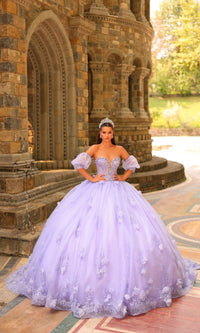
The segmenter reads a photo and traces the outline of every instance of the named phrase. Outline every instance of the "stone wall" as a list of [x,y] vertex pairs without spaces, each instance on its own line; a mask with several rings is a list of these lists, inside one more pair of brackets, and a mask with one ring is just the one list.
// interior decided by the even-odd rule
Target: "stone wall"
[[[0,2],[0,196],[0,225],[6,225],[9,214],[26,202],[28,192],[34,192],[34,200],[48,192],[41,170],[48,169],[65,169],[72,168],[71,161],[77,153],[86,150],[89,144],[95,143],[100,120],[108,115],[115,123],[115,135],[117,143],[122,145],[141,162],[151,161],[151,136],[149,132],[151,121],[148,102],[148,83],[151,73],[151,42],[153,33],[149,18],[149,0],[81,0],[5,0]],[[56,183],[50,186],[52,193],[58,191],[60,185]]]
[[149,111],[148,96],[148,84],[151,73],[151,51],[152,29],[149,20],[149,12],[148,1],[137,1],[137,5],[132,1],[87,1],[85,17],[96,23],[96,28],[94,32],[89,35],[88,44],[89,62],[88,60],[89,72],[89,132],[90,144],[95,143],[99,120],[105,116],[111,117],[116,123],[115,133],[117,143],[126,147],[130,152],[137,156],[140,162],[151,160],[151,137],[149,133],[151,118]]
[[27,123],[27,98],[26,62],[25,23],[25,17],[20,16],[20,6],[13,1],[7,0],[9,1],[1,1],[0,16],[0,47],[1,51],[0,56],[0,83],[1,81],[0,93],[0,154],[12,154],[28,152],[28,147],[27,140],[28,136]]
[[[37,161],[51,161],[50,165],[54,168],[70,167],[70,161],[76,153],[85,149],[93,140],[93,132],[97,129],[90,126],[96,117],[96,122],[106,115],[125,121],[127,117],[133,124],[135,118],[140,118],[145,128],[143,132],[144,140],[149,140],[148,131],[151,121],[148,108],[148,80],[151,70],[151,48],[152,30],[149,20],[149,1],[130,1],[124,0],[108,1],[96,0],[82,1],[60,0],[53,3],[49,0],[16,0],[1,1],[0,16],[0,27],[1,33],[0,46],[1,50],[0,67],[1,90],[0,95],[1,116],[0,121],[0,161],[4,159],[4,153],[8,162],[23,160],[29,161],[33,158]],[[143,160],[150,159],[151,155],[148,147],[148,153],[143,156]],[[132,127],[125,139],[124,143],[131,137]],[[91,80],[88,84],[88,73]]]

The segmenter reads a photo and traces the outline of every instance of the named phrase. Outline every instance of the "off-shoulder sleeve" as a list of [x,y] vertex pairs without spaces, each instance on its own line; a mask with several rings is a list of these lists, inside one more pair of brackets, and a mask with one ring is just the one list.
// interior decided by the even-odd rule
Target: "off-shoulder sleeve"
[[81,168],[88,169],[89,165],[90,167],[91,161],[91,156],[85,152],[84,152],[82,153],[81,153],[73,160],[71,162],[75,169],[79,169]]
[[132,170],[134,172],[136,168],[140,168],[140,167],[136,158],[132,155],[130,155],[127,159],[122,161],[122,166],[126,171],[128,170]]

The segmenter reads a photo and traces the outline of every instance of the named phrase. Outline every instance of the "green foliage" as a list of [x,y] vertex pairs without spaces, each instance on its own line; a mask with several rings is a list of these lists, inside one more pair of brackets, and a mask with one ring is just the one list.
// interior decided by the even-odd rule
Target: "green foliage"
[[192,84],[191,80],[191,76],[190,73],[180,71],[175,77],[174,80],[174,87],[176,87],[176,92],[182,96],[187,96],[191,95],[192,90],[191,89]]
[[171,98],[153,97],[150,98],[150,110],[153,120],[152,127],[155,128],[200,128],[200,97],[196,96],[194,97],[175,97]]
[[153,62],[154,66],[153,70],[155,75],[152,81],[157,94],[163,96],[166,94],[179,94],[183,96],[200,93],[200,26],[200,1],[196,0],[163,0],[160,7],[160,10],[153,21],[155,33],[155,39],[152,51]]

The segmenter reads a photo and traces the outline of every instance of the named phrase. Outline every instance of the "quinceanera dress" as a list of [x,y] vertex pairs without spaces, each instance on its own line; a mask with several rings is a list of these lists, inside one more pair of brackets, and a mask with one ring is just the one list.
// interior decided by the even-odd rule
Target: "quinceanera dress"
[[[32,304],[59,310],[71,310],[75,316],[81,318],[110,316],[120,318],[128,314],[133,315],[144,313],[154,308],[170,306],[172,299],[186,294],[192,287],[196,278],[196,273],[195,269],[200,267],[191,261],[183,259],[174,242],[160,218],[153,208],[133,186],[123,181],[114,181],[113,177],[120,164],[120,158],[114,158],[110,163],[105,157],[100,157],[95,160],[98,174],[104,173],[107,181],[102,181],[95,183],[85,180],[69,192],[58,205],[49,218],[38,240],[28,263],[9,276],[7,283],[8,288],[15,292],[26,296],[32,300]],[[91,157],[86,153],[81,153],[72,162],[75,168],[88,168],[91,162]],[[134,170],[139,167],[137,160],[133,156],[129,156],[127,160],[123,161],[123,168]]]

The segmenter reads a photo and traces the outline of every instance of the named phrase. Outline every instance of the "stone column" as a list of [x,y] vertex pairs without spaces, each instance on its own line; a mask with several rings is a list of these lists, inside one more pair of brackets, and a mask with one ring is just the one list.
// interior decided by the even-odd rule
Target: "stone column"
[[145,17],[150,24],[150,0],[145,0]]
[[93,0],[91,5],[89,13],[91,14],[102,15],[109,15],[109,11],[105,6],[103,3],[103,0]]
[[130,0],[120,0],[119,15],[120,17],[124,18],[128,19],[127,18],[135,21],[135,17],[133,12],[130,9]]
[[79,16],[84,17],[84,1],[79,1],[78,10],[78,12]]
[[91,117],[93,118],[105,116],[106,112],[104,108],[104,101],[103,97],[104,89],[104,73],[110,70],[110,64],[108,63],[95,62],[89,61],[89,66],[92,72],[92,81],[93,87],[92,85],[93,93],[93,108],[91,112]]
[[148,75],[149,75],[150,70],[146,68],[141,67],[137,67],[132,75],[133,83],[132,91],[133,99],[132,103],[133,105],[133,112],[134,112],[136,117],[139,117],[144,118],[148,117],[147,113],[145,112],[144,105],[144,78]]
[[144,109],[147,114],[149,117],[150,119],[151,117],[151,115],[149,109],[149,82],[151,77],[150,68],[149,70],[149,74],[147,74],[147,75],[144,79]]
[[81,17],[72,17],[70,20],[71,35],[70,33],[72,47],[75,61],[76,75],[76,85],[77,107],[77,115],[78,131],[77,135],[78,139],[78,151],[81,152],[89,144],[88,121],[88,51],[87,47],[88,39],[88,35],[94,31],[96,27],[95,23],[88,21]]
[[0,82],[1,80],[0,94],[0,170],[9,168],[13,169],[16,164],[29,165],[31,160],[31,154],[28,153],[28,121],[27,98],[27,86],[26,63],[25,25],[25,18],[18,15],[18,6],[15,1],[3,1],[2,10],[0,16],[1,35],[0,40]]
[[136,18],[136,20],[140,21],[144,23],[148,22],[147,21],[146,17],[145,16],[145,0],[130,0],[132,3],[131,7],[132,7],[133,12]]
[[127,117],[132,115],[130,110],[129,107],[129,75],[135,70],[135,66],[128,65],[124,64],[121,64],[117,66],[117,70],[119,73],[120,77],[119,102],[120,105],[119,106],[118,115],[121,116],[125,116]]

